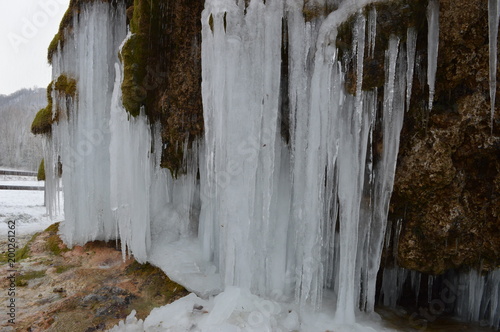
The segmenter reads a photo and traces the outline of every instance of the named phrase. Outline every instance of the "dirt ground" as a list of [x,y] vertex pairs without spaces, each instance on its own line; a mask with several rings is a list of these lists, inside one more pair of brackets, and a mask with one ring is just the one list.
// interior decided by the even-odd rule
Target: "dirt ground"
[[[119,242],[92,242],[83,246],[76,246],[70,250],[64,245],[57,234],[59,225],[55,224],[45,231],[30,238],[18,239],[21,244],[17,252],[18,260],[12,269],[6,261],[5,251],[2,255],[0,268],[1,282],[1,301],[7,305],[15,299],[15,324],[10,323],[7,310],[1,310],[1,320],[0,332],[13,331],[34,331],[88,332],[110,329],[133,310],[137,310],[137,317],[143,319],[148,315],[152,308],[164,305],[188,294],[183,287],[173,282],[160,270],[148,264],[141,265],[130,257],[123,259]],[[9,277],[15,274],[15,288],[11,283],[14,279]],[[9,293],[9,288],[14,291],[15,295]],[[7,247],[2,243],[2,250]],[[20,247],[26,243],[25,248]]]

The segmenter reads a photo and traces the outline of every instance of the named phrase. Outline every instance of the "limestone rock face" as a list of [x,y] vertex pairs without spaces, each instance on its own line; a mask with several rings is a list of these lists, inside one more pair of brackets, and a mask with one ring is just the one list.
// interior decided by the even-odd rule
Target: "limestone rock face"
[[402,133],[393,197],[391,203],[391,219],[402,219],[403,223],[397,256],[399,265],[426,273],[439,274],[450,268],[478,267],[488,271],[500,264],[500,120],[497,107],[493,132],[490,125],[490,107],[488,81],[488,38],[487,1],[479,0],[440,0],[440,33],[438,67],[436,82],[436,98],[433,110],[429,113],[417,100],[425,100],[424,94],[412,99],[416,101],[407,115]]

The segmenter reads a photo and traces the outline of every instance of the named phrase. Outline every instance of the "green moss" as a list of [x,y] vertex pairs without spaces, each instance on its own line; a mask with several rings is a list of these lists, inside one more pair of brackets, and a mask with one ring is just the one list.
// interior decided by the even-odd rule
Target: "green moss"
[[76,86],[76,80],[72,78],[68,78],[65,74],[59,76],[57,80],[50,83],[47,88],[47,106],[39,111],[36,115],[31,126],[31,132],[34,134],[51,134],[52,124],[59,121],[60,117],[60,108],[56,107],[55,117],[52,112],[53,108],[53,103],[52,92],[54,89],[60,93],[64,94],[68,97],[75,97],[77,89]]
[[212,14],[210,14],[208,23],[210,28],[213,34],[214,30],[214,20]]
[[146,105],[147,91],[142,84],[146,76],[147,44],[147,39],[145,35],[139,33],[131,36],[124,45],[121,52],[120,57],[124,65],[124,76],[121,88],[122,90],[122,103],[127,112],[134,116],[139,115],[141,106]]
[[[151,123],[160,122],[162,126],[161,136],[163,145],[161,166],[168,168],[174,174],[184,173],[183,163],[184,159],[184,146],[187,141],[189,150],[193,141],[202,136],[204,124],[201,97],[201,22],[199,18],[203,9],[203,2],[184,0],[169,2],[158,0],[135,0],[133,6],[127,10],[127,15],[130,19],[130,29],[133,34],[126,42],[119,55],[124,67],[122,87],[122,103],[129,115],[138,116],[142,107]],[[208,17],[209,24],[213,30],[214,18]]]
[[19,287],[24,287],[28,285],[28,281],[44,277],[47,273],[44,271],[29,271],[19,275],[16,278],[16,285]]
[[42,159],[39,166],[37,176],[37,180],[40,181],[44,181],[46,179],[45,172],[44,163],[44,159]]
[[[16,250],[15,257],[15,261],[16,263],[20,261],[29,257],[30,251],[30,247],[33,242],[40,234],[41,233],[35,233],[27,243],[20,249]],[[0,256],[0,263],[4,264],[8,262],[8,258],[7,253],[2,253]]]
[[53,56],[57,49],[61,41],[61,34],[59,33],[57,33],[53,38],[48,48],[47,60],[49,64],[52,64],[52,60]]
[[[79,15],[82,4],[97,1],[97,0],[70,0],[69,6],[64,15],[59,25],[58,33],[55,35],[48,48],[47,59],[49,64],[52,64],[52,58],[59,45],[62,50],[63,49],[66,41],[67,36],[66,35],[71,33],[73,28],[73,20],[75,15]],[[115,5],[119,2],[118,1],[112,0],[98,0],[102,2],[109,2]],[[129,6],[130,0],[125,0],[126,4]]]
[[58,257],[61,253],[69,251],[69,250],[64,244],[60,238],[58,234],[59,228],[59,223],[55,223],[47,228],[44,232],[49,234],[49,235],[46,241],[46,249]]
[[47,107],[46,107],[42,109],[36,114],[35,118],[32,123],[31,128],[31,132],[34,134],[46,134],[51,132],[52,118],[52,112],[51,108]]
[[55,223],[51,225],[44,230],[44,232],[56,233],[56,235],[59,231],[59,227],[60,223],[58,222],[56,223]]
[[76,80],[72,78],[68,78],[68,76],[64,74],[60,75],[55,83],[54,89],[60,93],[62,93],[66,95],[67,96],[75,97],[77,89],[76,84]]
[[60,274],[65,272],[75,267],[76,266],[66,265],[60,265],[62,266],[57,266],[55,270],[56,273]]
[[47,88],[47,102],[48,102],[47,106],[39,111],[36,115],[32,123],[31,128],[31,132],[34,134],[46,134],[50,133],[53,121],[52,114],[53,102],[52,95],[53,86],[53,82],[50,82]]
[[30,253],[30,247],[31,245],[36,239],[40,234],[41,233],[35,233],[32,237],[26,244],[24,247],[16,252],[16,262],[18,262],[21,260],[28,258]]
[[69,6],[64,15],[59,25],[58,31],[54,37],[49,45],[48,50],[47,59],[49,64],[52,64],[52,59],[54,54],[59,46],[63,49],[66,38],[65,30],[68,28],[72,28],[73,17],[78,8],[78,2],[80,1],[75,0],[71,0]]
[[187,290],[185,288],[169,279],[162,270],[148,263],[144,264],[141,264],[135,261],[126,268],[125,272],[132,277],[136,277],[147,281],[142,285],[141,292],[144,294],[138,300],[133,303],[133,308],[137,310],[139,317],[145,317],[154,307],[163,305],[188,294]]

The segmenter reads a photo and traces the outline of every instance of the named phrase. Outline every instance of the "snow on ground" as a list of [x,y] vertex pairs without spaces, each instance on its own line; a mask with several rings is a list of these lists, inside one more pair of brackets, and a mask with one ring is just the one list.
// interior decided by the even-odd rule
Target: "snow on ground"
[[[44,191],[12,190],[0,190],[0,238],[3,236],[6,240],[8,235],[8,221],[16,221],[16,236],[20,237],[30,235],[44,229],[54,222],[48,217],[44,203]],[[14,176],[1,175],[0,178],[0,184],[11,185],[34,186],[43,186],[43,182],[36,181],[36,177]],[[60,216],[55,219],[59,220],[63,217]]]
[[344,325],[336,323],[333,319],[332,308],[327,305],[319,312],[314,312],[305,309],[301,311],[293,304],[267,300],[251,294],[248,290],[235,287],[229,287],[223,292],[207,300],[200,298],[193,293],[168,305],[152,310],[149,316],[144,320],[137,320],[134,310],[125,321],[122,321],[109,332],[162,331],[180,332],[185,331],[208,332],[277,332],[294,331],[317,332],[333,331],[338,332],[356,332],[397,331],[383,326],[381,319],[376,315],[371,316],[363,315],[357,317],[359,323],[352,325]]

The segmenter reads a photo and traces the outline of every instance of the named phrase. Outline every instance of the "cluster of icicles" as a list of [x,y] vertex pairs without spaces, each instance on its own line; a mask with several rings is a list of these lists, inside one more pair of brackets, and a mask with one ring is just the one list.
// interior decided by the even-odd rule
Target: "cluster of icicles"
[[[69,246],[97,239],[121,239],[124,254],[128,251],[140,261],[152,261],[189,289],[205,295],[219,291],[230,285],[246,288],[259,295],[295,301],[304,306],[320,306],[325,290],[337,300],[336,319],[348,323],[354,322],[356,310],[374,311],[376,285],[399,146],[399,137],[405,111],[410,103],[415,60],[417,31],[410,27],[405,43],[393,35],[386,46],[384,89],[362,91],[363,59],[375,50],[377,12],[373,8],[366,16],[360,11],[373,0],[345,0],[327,17],[305,23],[300,2],[252,0],[245,9],[245,1],[207,0],[202,17],[202,84],[205,136],[185,152],[188,173],[175,178],[159,166],[162,145],[159,125],[150,124],[144,115],[129,118],[121,104],[121,68],[117,53],[126,36],[125,7],[98,2],[86,5],[74,19],[73,31],[53,58],[53,77],[64,73],[78,79],[78,95],[72,102],[60,101],[61,117],[46,145],[46,163],[54,165],[62,161],[65,220],[61,228],[63,238]],[[345,91],[345,61],[339,60],[335,43],[338,25],[355,14],[351,62],[356,74],[356,91],[353,96]],[[428,81],[432,106],[439,28],[439,9],[437,0],[430,0],[428,11],[429,24]],[[50,212],[57,208],[58,182],[55,170],[47,184]],[[381,119],[382,145],[376,163],[372,138],[376,118]],[[289,140],[284,139],[280,129],[285,118],[289,128]],[[288,60],[285,80],[282,62],[284,53]]]

